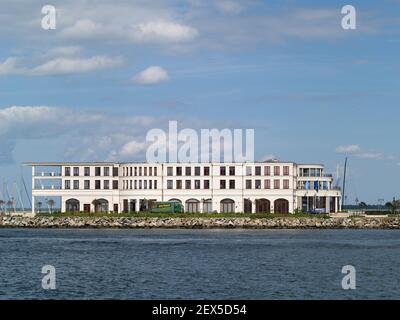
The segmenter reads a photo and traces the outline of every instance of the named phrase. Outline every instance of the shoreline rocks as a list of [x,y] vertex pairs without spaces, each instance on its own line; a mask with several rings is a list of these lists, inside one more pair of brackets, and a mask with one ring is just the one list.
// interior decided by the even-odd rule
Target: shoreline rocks
[[400,217],[376,218],[357,217],[353,218],[301,218],[295,217],[259,218],[255,219],[249,218],[157,218],[131,217],[43,217],[14,217],[4,216],[0,218],[0,228],[95,228],[128,229],[172,228],[193,229],[297,229],[400,229]]

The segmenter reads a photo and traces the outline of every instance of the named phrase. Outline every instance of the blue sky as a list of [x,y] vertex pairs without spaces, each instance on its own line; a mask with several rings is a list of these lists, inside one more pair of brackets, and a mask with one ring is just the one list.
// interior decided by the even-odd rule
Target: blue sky
[[[398,59],[400,46],[400,1],[263,1],[251,0],[189,1],[51,1],[57,10],[57,30],[42,30],[41,25],[43,1],[28,0],[19,2],[4,0],[0,5],[0,179],[11,182],[21,174],[20,163],[29,161],[100,160],[130,161],[143,159],[145,154],[142,146],[147,130],[156,127],[166,127],[168,120],[178,120],[179,128],[255,128],[256,160],[262,160],[272,155],[279,159],[300,162],[325,163],[328,171],[335,172],[338,165],[343,166],[345,156],[349,157],[348,203],[359,200],[375,204],[379,198],[399,197],[400,159],[397,137],[399,112],[400,64]],[[341,26],[341,7],[346,4],[352,4],[357,10],[357,30],[343,30]],[[153,72],[143,72],[153,67]]]

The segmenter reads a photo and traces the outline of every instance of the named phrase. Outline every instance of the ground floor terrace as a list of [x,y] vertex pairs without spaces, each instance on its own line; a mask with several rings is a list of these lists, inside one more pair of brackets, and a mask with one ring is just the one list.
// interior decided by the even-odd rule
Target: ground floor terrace
[[182,204],[185,212],[190,213],[274,213],[293,213],[297,212],[318,213],[332,213],[340,211],[340,197],[332,196],[304,196],[246,197],[242,198],[234,197],[224,197],[206,198],[184,197],[174,196],[165,198],[125,197],[118,199],[115,197],[109,196],[93,198],[85,196],[86,197],[61,197],[61,212],[115,212],[122,213],[145,212],[150,211],[153,203],[157,201],[175,201]]

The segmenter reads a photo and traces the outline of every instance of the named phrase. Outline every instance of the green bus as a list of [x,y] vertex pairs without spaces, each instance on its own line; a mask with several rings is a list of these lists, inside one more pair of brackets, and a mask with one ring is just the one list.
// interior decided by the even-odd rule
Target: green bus
[[183,213],[184,211],[183,205],[179,202],[175,201],[167,201],[165,202],[153,202],[151,205],[151,213]]

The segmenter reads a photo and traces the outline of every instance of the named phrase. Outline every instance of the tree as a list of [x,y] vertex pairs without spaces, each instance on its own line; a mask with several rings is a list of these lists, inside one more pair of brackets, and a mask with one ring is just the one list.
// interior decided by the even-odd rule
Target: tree
[[95,214],[98,207],[100,205],[100,201],[99,199],[94,199],[92,202],[93,207],[94,205],[94,212]]
[[396,200],[394,197],[393,200],[391,202],[387,202],[385,205],[389,210],[391,214],[395,214],[399,205],[399,200]]
[[50,215],[52,213],[52,209],[55,203],[55,201],[51,199],[50,198],[47,202],[47,203],[50,208]]
[[2,211],[5,204],[4,200],[1,200],[0,198],[0,211]]
[[13,200],[9,200],[6,202],[9,212],[13,211],[12,210],[13,204],[14,204]]
[[39,214],[41,211],[42,203],[43,202],[39,201],[36,203],[38,210]]

